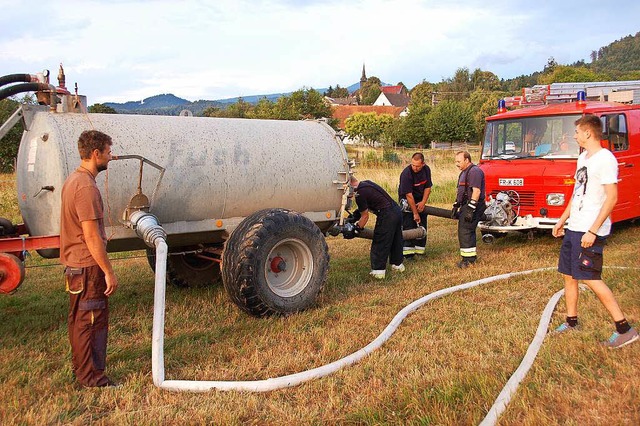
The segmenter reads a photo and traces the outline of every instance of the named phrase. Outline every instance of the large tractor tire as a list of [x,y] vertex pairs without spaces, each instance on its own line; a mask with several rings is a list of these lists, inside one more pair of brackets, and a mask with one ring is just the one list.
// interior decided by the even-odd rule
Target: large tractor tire
[[[215,284],[220,281],[221,275],[219,262],[208,258],[205,251],[200,254],[188,252],[197,250],[193,247],[178,247],[171,250],[167,256],[166,277],[167,284],[172,286],[184,288],[191,287],[202,287]],[[156,258],[154,249],[147,248],[147,257],[149,264],[155,273]]]
[[326,282],[329,268],[329,257],[327,244],[319,228],[309,219],[295,212],[283,209],[266,209],[255,213],[247,218],[233,231],[224,248],[221,267],[224,286],[231,300],[247,313],[258,317],[276,314],[286,315],[306,309],[314,305]]

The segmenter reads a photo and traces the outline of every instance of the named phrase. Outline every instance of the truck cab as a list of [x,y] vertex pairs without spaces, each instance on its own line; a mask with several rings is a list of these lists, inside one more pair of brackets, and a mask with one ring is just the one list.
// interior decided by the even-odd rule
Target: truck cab
[[572,195],[577,160],[580,150],[574,138],[575,121],[585,114],[594,114],[601,118],[603,125],[602,146],[612,151],[619,164],[618,202],[612,214],[612,222],[640,217],[640,106],[580,99],[580,101],[538,105],[509,111],[503,108],[495,115],[488,117],[484,136],[480,165],[485,174],[487,201],[487,220],[479,224],[485,242],[491,242],[493,238],[511,232],[531,232],[541,229],[550,229],[556,224]]

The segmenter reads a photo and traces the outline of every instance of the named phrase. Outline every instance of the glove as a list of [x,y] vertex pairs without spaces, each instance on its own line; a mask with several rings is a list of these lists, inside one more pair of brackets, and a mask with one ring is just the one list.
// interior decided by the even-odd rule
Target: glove
[[452,205],[451,216],[451,218],[457,219],[459,217],[459,213],[460,203],[456,202]]
[[469,202],[465,211],[464,217],[464,221],[467,222],[471,222],[473,221],[473,217],[476,210],[477,205],[477,201],[473,200],[469,201]]

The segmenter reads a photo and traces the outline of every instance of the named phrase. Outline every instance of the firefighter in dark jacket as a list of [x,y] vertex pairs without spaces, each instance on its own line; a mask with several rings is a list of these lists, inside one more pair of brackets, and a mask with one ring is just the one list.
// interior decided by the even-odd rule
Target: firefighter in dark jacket
[[402,215],[399,205],[390,197],[386,191],[372,181],[366,180],[360,182],[352,176],[350,182],[355,192],[355,197],[360,215],[356,225],[360,228],[364,228],[368,220],[370,211],[374,213],[377,217],[370,254],[371,268],[370,275],[377,279],[385,279],[387,258],[391,264],[392,270],[400,272],[404,271],[402,248],[403,244],[402,231]]
[[483,171],[477,166],[472,163],[470,153],[465,151],[459,151],[455,157],[455,164],[461,171],[458,179],[457,194],[456,201],[453,206],[453,214],[458,220],[458,236],[461,259],[457,265],[460,268],[465,268],[475,263],[477,258],[476,243],[476,228],[485,211],[485,179]]
[[[423,153],[416,152],[412,157],[411,164],[406,167],[400,175],[398,192],[400,204],[403,212],[403,230],[415,229],[419,226],[423,226],[427,230],[427,214],[424,210],[430,194],[433,185],[429,166],[425,164]],[[411,257],[415,254],[421,255],[425,254],[426,244],[426,234],[424,238],[413,240],[408,240],[404,242],[403,253],[405,257]]]

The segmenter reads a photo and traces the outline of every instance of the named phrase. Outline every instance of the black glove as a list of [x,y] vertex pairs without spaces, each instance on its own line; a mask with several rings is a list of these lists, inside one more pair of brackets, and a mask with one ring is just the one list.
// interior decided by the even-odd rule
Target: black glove
[[459,217],[459,213],[460,203],[456,202],[452,205],[451,216],[451,218],[457,219]]
[[470,200],[465,211],[464,217],[464,221],[467,222],[471,222],[473,221],[473,217],[476,210],[477,205],[477,201],[474,200]]

